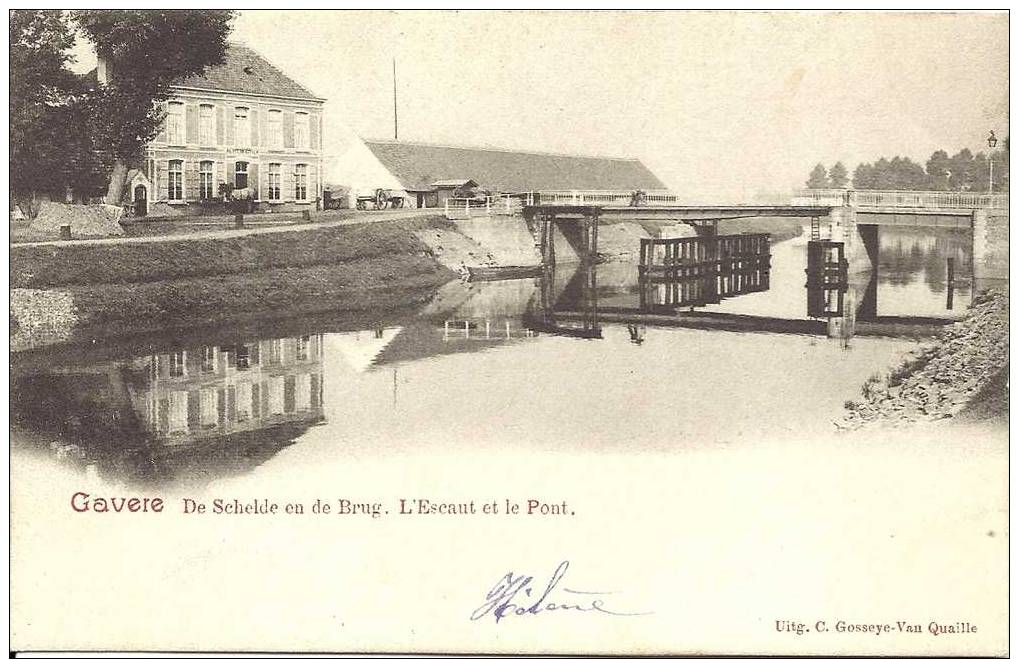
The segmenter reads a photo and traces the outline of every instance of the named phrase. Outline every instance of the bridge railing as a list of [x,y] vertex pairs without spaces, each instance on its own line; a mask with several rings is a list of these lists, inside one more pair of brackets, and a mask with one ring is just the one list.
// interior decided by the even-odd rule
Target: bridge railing
[[667,190],[545,190],[528,192],[525,196],[524,203],[529,206],[579,205],[624,206],[638,205],[677,205],[680,197]]
[[519,196],[506,194],[501,195],[469,198],[449,198],[444,201],[444,211],[446,219],[469,219],[479,217],[498,215],[508,216],[520,213],[521,203]]
[[997,194],[945,191],[871,190],[827,189],[803,189],[795,192],[791,204],[795,206],[839,206],[848,204],[865,207],[892,207],[942,209],[969,209],[982,208],[1005,209],[1009,207],[1007,194]]

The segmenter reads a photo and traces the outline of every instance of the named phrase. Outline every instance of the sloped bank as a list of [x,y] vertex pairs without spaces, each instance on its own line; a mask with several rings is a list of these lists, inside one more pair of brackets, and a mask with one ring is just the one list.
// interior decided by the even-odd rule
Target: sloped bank
[[846,403],[847,413],[836,425],[843,429],[856,429],[873,425],[900,426],[919,422],[954,419],[964,422],[1008,423],[1007,389],[1009,354],[1008,319],[1009,303],[1007,293],[990,290],[978,297],[965,318],[945,328],[934,342],[913,352],[913,356],[890,374],[872,377],[864,386],[859,399]]
[[11,348],[19,350],[68,341],[92,340],[98,337],[218,323],[224,320],[258,316],[267,318],[338,310],[351,311],[396,308],[425,302],[438,287],[457,276],[438,262],[429,247],[414,236],[413,231],[429,221],[416,219],[406,223],[392,222],[330,227],[321,230],[168,242],[54,246],[14,248],[11,255]]

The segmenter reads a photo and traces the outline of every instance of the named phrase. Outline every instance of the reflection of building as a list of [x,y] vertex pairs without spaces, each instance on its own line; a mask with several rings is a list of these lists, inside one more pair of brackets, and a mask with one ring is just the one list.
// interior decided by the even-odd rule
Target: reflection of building
[[323,343],[321,334],[225,345],[200,346],[128,360],[107,361],[15,375],[12,386],[12,428],[32,431],[63,459],[73,458],[82,468],[95,467],[101,476],[132,482],[200,484],[225,475],[243,473],[264,462],[304,434],[310,426],[323,422]]
[[135,361],[135,368],[145,368],[148,374],[148,386],[132,393],[132,401],[142,426],[169,444],[180,443],[258,429],[294,421],[314,422],[322,419],[322,338],[318,335],[266,340],[232,346],[211,346],[142,358]]

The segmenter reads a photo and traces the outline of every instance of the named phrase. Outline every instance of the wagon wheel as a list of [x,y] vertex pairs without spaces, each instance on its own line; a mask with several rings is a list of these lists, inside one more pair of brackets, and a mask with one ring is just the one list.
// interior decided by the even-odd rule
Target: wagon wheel
[[383,189],[377,189],[375,197],[375,204],[377,209],[384,209],[388,203],[389,199],[388,193]]
[[362,211],[366,210],[366,204],[362,199],[358,199],[356,202],[356,206],[357,210],[361,210]]

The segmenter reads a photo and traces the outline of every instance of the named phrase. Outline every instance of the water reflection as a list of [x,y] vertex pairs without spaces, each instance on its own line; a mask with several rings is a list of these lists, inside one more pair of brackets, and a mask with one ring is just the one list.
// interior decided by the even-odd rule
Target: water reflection
[[[875,368],[904,350],[900,341],[864,338],[851,355],[823,337],[830,328],[806,314],[806,238],[777,243],[752,271],[726,271],[743,279],[720,281],[718,272],[700,273],[699,289],[680,290],[693,279],[662,281],[642,276],[635,262],[560,264],[534,279],[448,283],[412,315],[307,319],[302,332],[276,337],[257,329],[211,330],[208,339],[177,345],[171,337],[162,348],[108,347],[96,357],[86,347],[65,349],[66,359],[47,352],[14,357],[11,393],[14,446],[39,450],[96,477],[157,487],[203,486],[280,461],[312,436],[314,460],[342,460],[350,452],[375,450],[374,440],[399,444],[400,438],[472,436],[496,414],[512,437],[493,427],[490,441],[565,441],[570,437],[613,443],[615,437],[671,437],[672,426],[657,427],[662,419],[683,416],[646,413],[663,407],[690,406],[692,423],[682,437],[730,438],[757,428],[762,408],[779,430],[825,422]],[[876,319],[935,318],[945,316],[947,272],[934,263],[953,253],[962,280],[971,265],[959,235],[922,236],[899,231],[883,236],[877,268],[851,278],[841,300],[847,313],[832,319],[844,337],[873,333]],[[968,304],[968,289],[955,290],[953,315]],[[573,392],[559,405],[548,405],[549,391]],[[807,422],[798,400],[819,400]],[[844,380],[830,377],[835,367],[849,373]],[[908,305],[894,295],[897,290],[909,290]],[[670,299],[659,286],[680,287]],[[766,379],[776,384],[765,392],[757,385]],[[694,379],[675,378],[677,372],[698,374]],[[697,421],[700,414],[711,414],[712,424]],[[598,405],[568,403],[595,398]],[[695,386],[702,377],[713,387]]]
[[226,346],[208,345],[127,359],[61,368],[14,377],[12,389],[12,424],[39,434],[33,436],[48,442],[49,449],[83,469],[128,480],[162,481],[176,479],[180,472],[201,464],[201,469],[188,475],[213,479],[233,470],[250,468],[272,456],[313,425],[323,421],[322,337],[318,334],[268,339]]

